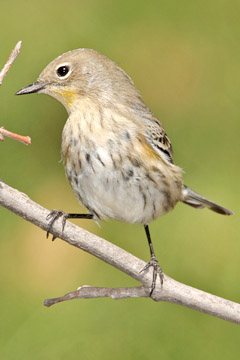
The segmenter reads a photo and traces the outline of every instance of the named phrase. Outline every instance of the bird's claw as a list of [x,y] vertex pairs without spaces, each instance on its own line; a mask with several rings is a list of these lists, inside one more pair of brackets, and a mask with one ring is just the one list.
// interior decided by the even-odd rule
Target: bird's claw
[[164,274],[161,267],[160,266],[156,257],[154,256],[151,257],[151,258],[140,272],[141,273],[147,270],[151,267],[153,267],[153,278],[150,293],[150,298],[156,286],[156,281],[158,273],[159,274],[161,286],[163,285],[163,282]]
[[[52,229],[52,227],[56,220],[58,220],[61,216],[62,218],[62,231],[64,231],[64,226],[65,228],[66,221],[68,217],[68,214],[60,210],[56,210],[54,209],[47,215],[46,219],[49,220],[50,220],[48,225],[46,237],[48,238],[50,233]],[[54,241],[56,238],[57,237],[53,235],[52,241]]]

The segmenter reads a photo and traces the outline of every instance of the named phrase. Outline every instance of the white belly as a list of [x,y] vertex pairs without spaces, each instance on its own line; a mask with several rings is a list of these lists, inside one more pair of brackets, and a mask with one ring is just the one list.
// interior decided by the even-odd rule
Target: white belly
[[97,154],[88,153],[88,155],[84,152],[80,154],[81,170],[69,160],[66,164],[66,173],[75,194],[79,201],[91,212],[99,219],[109,218],[130,223],[138,223],[147,224],[154,219],[170,210],[176,204],[169,201],[169,195],[163,183],[161,185],[161,178],[158,176],[155,183],[147,177],[144,170],[138,166],[133,166],[127,159],[118,169],[114,164],[114,162],[102,148]]
[[102,121],[106,122],[105,126],[100,125],[99,118],[94,118],[94,114],[88,114],[80,119],[70,117],[64,127],[62,140],[62,153],[66,174],[77,198],[95,217],[101,219],[110,218],[126,222],[147,224],[152,220],[172,209],[182,195],[181,169],[171,164],[167,164],[160,156],[151,154],[151,149],[145,148],[140,140],[136,138],[138,129],[132,121],[127,128],[119,125],[120,120],[118,116],[118,125],[115,132],[108,126],[109,116],[103,117]]

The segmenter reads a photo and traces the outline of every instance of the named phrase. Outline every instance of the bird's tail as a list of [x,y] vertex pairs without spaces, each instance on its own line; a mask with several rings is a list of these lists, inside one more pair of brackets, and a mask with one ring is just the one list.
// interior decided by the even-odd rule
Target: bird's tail
[[201,209],[204,208],[208,208],[211,210],[220,214],[227,215],[233,215],[234,213],[230,210],[212,202],[184,185],[183,194],[184,198],[183,198],[182,202],[195,208]]

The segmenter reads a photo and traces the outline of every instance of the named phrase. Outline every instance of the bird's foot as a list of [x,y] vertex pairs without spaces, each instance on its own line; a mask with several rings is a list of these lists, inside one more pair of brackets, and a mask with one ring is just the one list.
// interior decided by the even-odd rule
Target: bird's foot
[[150,298],[156,286],[157,275],[159,275],[160,280],[161,284],[161,286],[163,285],[163,281],[164,275],[162,269],[159,264],[157,259],[156,256],[153,255],[150,260],[149,260],[145,266],[140,272],[140,273],[145,271],[149,269],[151,267],[153,267],[153,276],[151,288],[150,293]]
[[[62,230],[63,232],[66,222],[67,218],[68,220],[69,214],[64,212],[60,210],[56,210],[54,209],[48,214],[47,219],[49,222],[47,230],[47,238],[48,238],[50,233],[52,229],[52,227],[56,220],[58,220],[61,216],[62,218]],[[53,236],[52,240],[53,242],[56,238],[57,237]]]

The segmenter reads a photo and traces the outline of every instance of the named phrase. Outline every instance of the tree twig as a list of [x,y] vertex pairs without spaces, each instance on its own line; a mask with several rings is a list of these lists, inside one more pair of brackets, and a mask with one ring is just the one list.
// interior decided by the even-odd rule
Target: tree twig
[[[18,42],[15,47],[12,51],[6,63],[0,73],[0,85],[1,87],[4,78],[15,60],[19,54],[22,43],[22,41],[18,41]],[[4,136],[6,136],[18,141],[19,141],[27,145],[31,144],[31,138],[28,136],[23,136],[9,131],[1,127],[0,130],[0,141],[4,141]]]
[[[78,290],[56,299],[50,299],[45,301],[45,306],[50,306],[58,302],[73,299],[83,298],[110,297],[114,299],[119,299],[125,297],[148,297],[152,281],[152,270],[145,272],[140,272],[146,264],[131,254],[111,243],[83,229],[68,221],[63,233],[61,219],[54,223],[52,230],[52,234],[72,245],[90,253],[122,271],[142,283],[142,287],[112,289],[104,288],[95,288],[86,286],[82,287]],[[185,306],[235,323],[240,324],[240,305],[181,283],[178,282],[164,274],[164,281],[163,286],[158,282],[151,298],[156,301],[165,301]],[[48,230],[48,222],[46,218],[49,213],[49,211],[31,200],[26,194],[22,193],[17,190],[10,187],[0,180],[0,204],[9,210],[36,225],[44,230]]]
[[22,45],[22,41],[19,41],[16,45],[14,49],[12,51],[6,63],[0,73],[0,87],[1,85],[3,80],[13,63],[18,55],[19,55],[21,46]]
[[30,145],[31,143],[31,138],[28,136],[24,136],[11,132],[7,130],[3,127],[0,127],[0,141],[4,141],[4,136],[6,136],[13,139],[23,143],[26,145]]
[[113,299],[118,300],[126,298],[149,297],[149,292],[142,286],[138,287],[122,288],[112,288],[92,287],[87,285],[83,285],[75,291],[58,298],[48,299],[43,302],[45,306],[49,307],[57,303],[69,300],[78,299],[100,298],[104,297],[108,297]]

